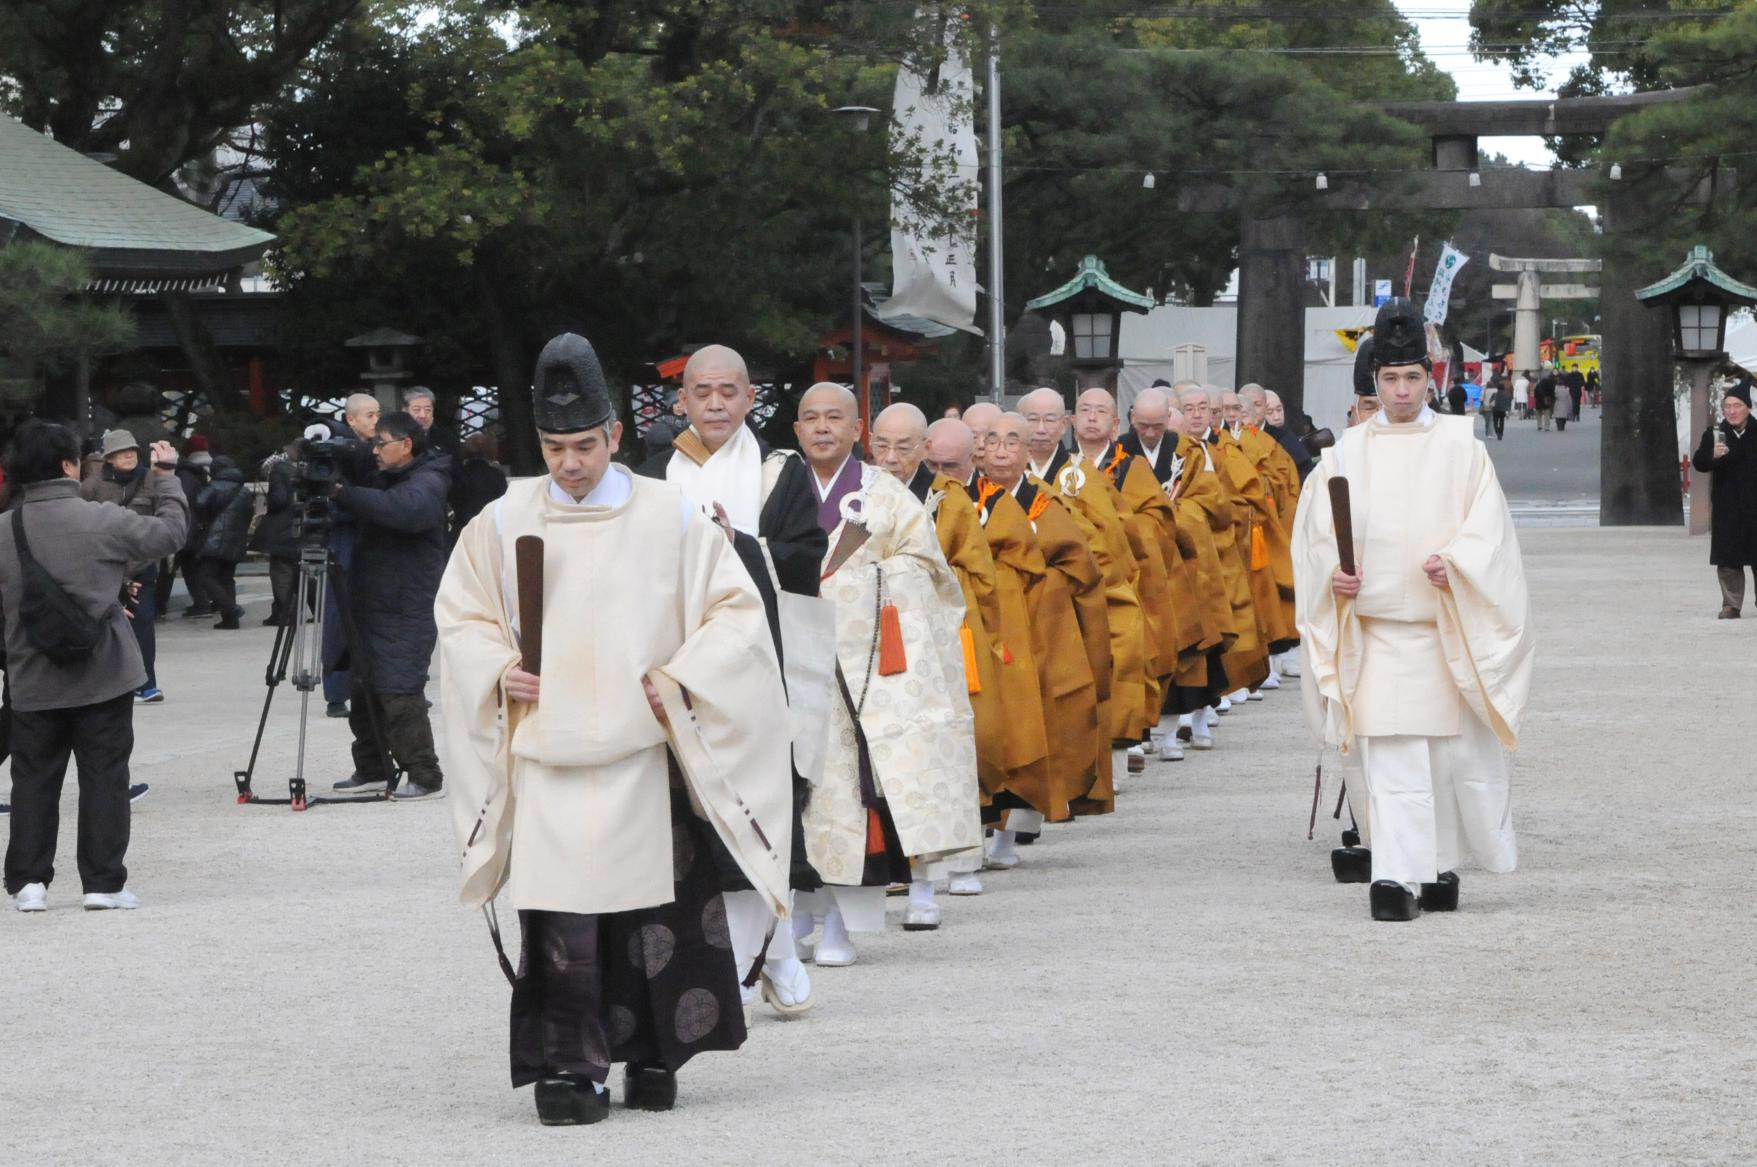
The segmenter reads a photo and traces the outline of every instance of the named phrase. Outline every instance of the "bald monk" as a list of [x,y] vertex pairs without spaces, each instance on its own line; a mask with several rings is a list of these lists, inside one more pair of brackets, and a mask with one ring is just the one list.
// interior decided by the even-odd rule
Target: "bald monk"
[[1262,652],[1246,572],[1238,556],[1234,497],[1229,485],[1221,478],[1211,441],[1209,396],[1201,386],[1189,383],[1178,386],[1177,397],[1182,428],[1178,455],[1182,462],[1176,489],[1181,521],[1187,515],[1192,525],[1206,528],[1201,542],[1212,554],[1202,557],[1201,592],[1214,604],[1213,615],[1221,631],[1221,646],[1208,653],[1200,668],[1181,669],[1177,688],[1181,730],[1190,731],[1190,744],[1197,749],[1213,749],[1213,718],[1226,693],[1233,688],[1231,669]]
[[[1277,643],[1298,644],[1289,609],[1284,609],[1276,579],[1276,549],[1287,545],[1287,529],[1275,515],[1271,491],[1240,439],[1244,431],[1242,401],[1238,394],[1209,386],[1211,400],[1220,410],[1214,436],[1222,476],[1230,483],[1241,506],[1236,509],[1239,553],[1247,572],[1260,641],[1261,661],[1253,662],[1239,688],[1229,695],[1235,705],[1247,700],[1264,700],[1262,687],[1269,677],[1269,658]],[[1287,582],[1291,588],[1291,559],[1284,554]]]
[[1297,466],[1282,444],[1265,429],[1268,392],[1257,384],[1247,384],[1238,393],[1242,413],[1234,434],[1268,489],[1274,523],[1264,527],[1282,625],[1278,635],[1270,642],[1269,675],[1261,687],[1269,691],[1280,688],[1280,662],[1286,657],[1297,656],[1298,635],[1294,617],[1294,596],[1291,545],[1291,528],[1298,501],[1300,478]]
[[1060,391],[1044,387],[1023,396],[1018,406],[1030,429],[1028,471],[1067,505],[1068,512],[1087,538],[1088,547],[1103,576],[1110,673],[1108,689],[1100,685],[1101,721],[1106,754],[1113,745],[1125,748],[1130,773],[1144,770],[1144,754],[1139,744],[1141,722],[1146,712],[1148,683],[1145,626],[1137,588],[1138,567],[1111,492],[1098,468],[1071,454],[1063,443],[1070,422]]
[[[1106,389],[1096,388],[1083,392],[1077,401],[1073,425],[1076,448],[1083,462],[1099,469],[1126,530],[1138,568],[1136,586],[1145,623],[1147,679],[1146,700],[1135,727],[1144,747],[1152,745],[1151,733],[1160,721],[1165,689],[1176,674],[1179,653],[1186,640],[1171,583],[1172,570],[1182,572],[1182,557],[1176,541],[1176,513],[1145,458],[1131,453],[1117,439],[1120,422],[1114,399]],[[1161,760],[1181,760],[1183,752],[1173,732],[1161,746]],[[1194,627],[1190,640],[1199,639],[1199,627]]]
[[[987,803],[1006,783],[1006,721],[999,678],[1001,660],[999,651],[1000,603],[992,558],[975,505],[965,489],[965,481],[940,474],[926,461],[928,428],[926,416],[913,404],[896,403],[882,411],[872,424],[869,449],[875,465],[895,476],[927,509],[947,563],[957,577],[964,597],[965,615],[960,631],[969,697],[975,719],[975,739],[981,803]],[[953,855],[946,862],[947,892],[960,896],[980,895],[981,848]],[[919,928],[929,916],[938,924],[933,892],[938,870],[917,871],[910,892],[910,910]],[[954,419],[941,423],[961,438],[966,452],[973,446],[970,430]]]
[[[998,614],[996,648],[999,654],[999,690],[1007,726],[1003,741],[1004,779],[999,789],[991,792],[983,809],[983,822],[998,829],[1005,815],[1013,827],[1035,833],[1046,819],[1063,822],[1067,817],[1067,793],[1051,779],[1045,713],[1049,703],[1044,696],[1028,597],[1037,591],[1047,570],[1027,515],[1011,495],[981,475],[981,463],[1000,409],[985,401],[967,408],[961,422],[941,421],[928,428],[925,461],[944,477],[961,484],[975,506],[993,565]],[[1004,868],[1017,864],[1016,851],[1009,845],[998,858],[989,856],[989,866]]]
[[1179,433],[1176,426],[1170,424],[1170,415],[1175,407],[1169,393],[1156,386],[1140,391],[1129,411],[1130,432],[1122,437],[1122,444],[1129,453],[1143,458],[1157,481],[1162,484],[1172,477],[1172,462],[1176,455]]
[[[1107,732],[1099,721],[1099,683],[1109,679],[1109,634],[1105,623],[1104,581],[1083,533],[1054,494],[1026,474],[1030,425],[1020,413],[1004,413],[994,421],[986,454],[989,479],[1023,507],[1048,570],[1029,598],[1045,706],[1045,723],[1050,744],[1050,777],[1074,814],[1100,814],[1115,806]],[[991,855],[1009,853],[1019,824],[1009,818],[1010,830],[997,832]]]

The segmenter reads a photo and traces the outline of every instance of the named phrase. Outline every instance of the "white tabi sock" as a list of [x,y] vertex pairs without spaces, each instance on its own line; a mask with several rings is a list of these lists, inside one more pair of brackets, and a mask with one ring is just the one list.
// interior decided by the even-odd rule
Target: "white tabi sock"
[[1177,724],[1179,728],[1193,728],[1193,714],[1185,714],[1179,715]]
[[990,857],[1007,858],[1013,857],[1016,853],[1013,831],[1004,829],[996,829],[993,835],[993,840],[989,848]]
[[934,885],[931,880],[913,880],[910,885],[909,894],[909,901],[911,905],[922,906],[931,906],[935,903]]
[[851,946],[851,941],[840,910],[832,908],[824,918],[822,943],[826,946],[834,947]]

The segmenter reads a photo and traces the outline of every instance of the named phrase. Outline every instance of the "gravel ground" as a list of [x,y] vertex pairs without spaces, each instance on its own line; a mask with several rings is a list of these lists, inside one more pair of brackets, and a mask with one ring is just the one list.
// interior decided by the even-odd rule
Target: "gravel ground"
[[[674,1114],[615,1113],[596,1129],[545,1129],[505,1082],[506,990],[478,916],[455,907],[454,848],[440,804],[316,808],[305,814],[233,804],[230,780],[254,729],[268,630],[223,634],[171,623],[160,642],[166,704],[138,711],[137,777],[154,785],[135,813],[131,885],[146,903],[138,913],[78,912],[69,795],[61,878],[44,916],[0,912],[0,947],[11,1003],[0,1036],[10,1071],[0,1106],[0,1164],[644,1162],[786,1163],[997,1162],[1748,1163],[1757,1113],[1751,994],[1752,767],[1733,753],[1748,719],[1757,621],[1721,623],[1705,544],[1666,530],[1525,531],[1541,636],[1540,665],[1516,777],[1523,869],[1503,878],[1464,872],[1462,911],[1397,927],[1368,920],[1365,889],[1330,882],[1331,826],[1305,841],[1313,752],[1290,691],[1225,718],[1218,750],[1133,780],[1113,817],[1053,830],[978,900],[948,900],[941,931],[866,939],[857,966],[817,972],[818,1009],[797,1024],[761,1017],[745,1050],[691,1063]],[[261,791],[280,793],[292,754],[294,722],[284,689],[269,727]],[[346,773],[345,726],[313,720],[313,785]]]

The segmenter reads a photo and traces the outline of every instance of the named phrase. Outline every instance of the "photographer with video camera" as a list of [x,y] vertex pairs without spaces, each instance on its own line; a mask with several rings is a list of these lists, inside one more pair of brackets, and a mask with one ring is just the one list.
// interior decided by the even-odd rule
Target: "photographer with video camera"
[[16,500],[0,529],[0,597],[4,606],[6,664],[12,705],[12,816],[4,867],[4,885],[20,911],[43,912],[54,873],[61,791],[70,753],[77,761],[80,786],[77,861],[86,910],[136,908],[139,902],[127,888],[126,854],[130,835],[129,782],[134,695],[147,681],[140,650],[123,603],[130,567],[171,554],[183,545],[190,510],[174,474],[178,453],[166,442],[151,446],[150,513],[79,498],[79,438],[66,426],[33,420],[20,429],[5,462]]
[[434,748],[424,692],[436,639],[433,603],[445,565],[449,460],[427,446],[425,431],[412,416],[398,411],[380,418],[372,446],[378,470],[370,486],[343,480],[329,488],[341,517],[352,517],[355,539],[345,596],[357,637],[353,648],[349,719],[353,737],[354,774],[333,786],[338,792],[382,789],[391,777],[374,736],[374,716],[384,744],[407,774],[408,781],[394,793],[397,798],[421,798],[440,792],[443,780]]

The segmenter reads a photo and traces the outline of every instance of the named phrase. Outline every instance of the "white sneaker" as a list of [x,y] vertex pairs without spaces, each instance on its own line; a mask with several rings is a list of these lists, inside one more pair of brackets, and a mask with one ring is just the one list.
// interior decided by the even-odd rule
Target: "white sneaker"
[[1184,749],[1175,736],[1166,736],[1159,741],[1158,756],[1160,761],[1180,761],[1185,759]]
[[1193,734],[1189,744],[1191,748],[1199,750],[1212,750],[1215,745],[1215,740],[1211,734]]
[[46,885],[39,883],[32,883],[23,886],[14,897],[15,907],[19,912],[40,912],[47,911]]
[[114,893],[87,893],[84,897],[83,904],[85,911],[110,910],[136,910],[140,905],[139,899],[130,891],[124,889]]
[[903,918],[903,927],[905,931],[916,931],[937,930],[941,922],[941,910],[937,904],[923,904],[911,902],[906,909]]
[[972,872],[954,873],[949,876],[947,883],[947,894],[957,896],[974,896],[982,894],[983,888],[980,880],[976,873]]
[[[1278,676],[1273,673],[1264,680],[1260,686],[1260,690],[1278,690],[1281,686],[1281,682]],[[1252,697],[1257,697],[1254,693]]]

